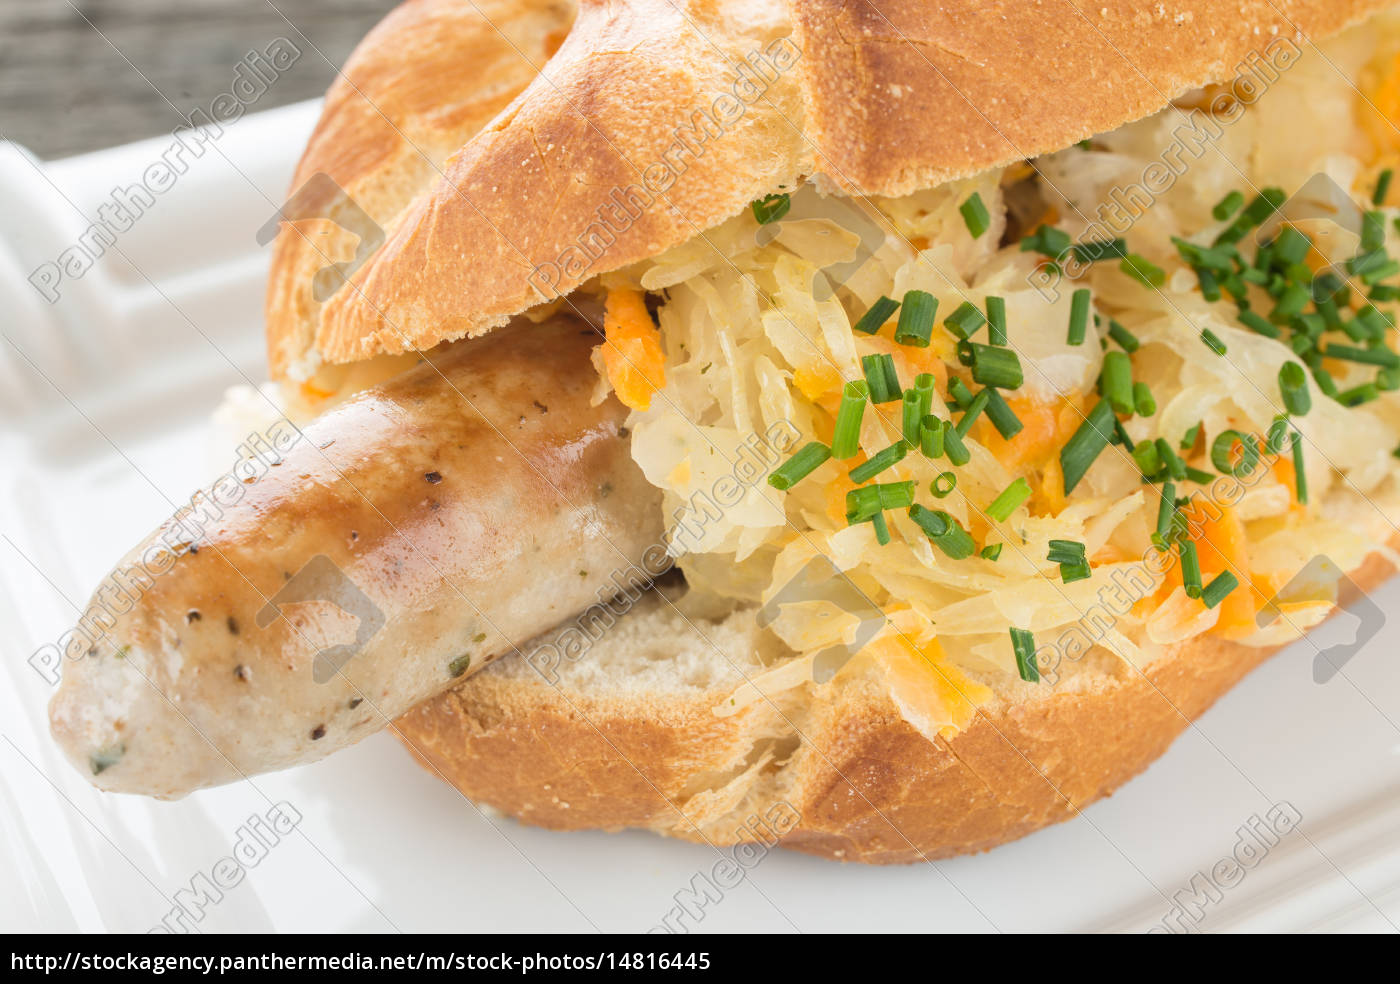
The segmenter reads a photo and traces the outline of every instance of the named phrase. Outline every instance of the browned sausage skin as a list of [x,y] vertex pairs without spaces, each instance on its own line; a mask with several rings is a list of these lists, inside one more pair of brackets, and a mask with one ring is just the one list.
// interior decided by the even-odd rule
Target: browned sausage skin
[[[312,760],[359,740],[493,658],[614,591],[613,572],[632,565],[655,574],[665,567],[660,499],[631,458],[623,408],[613,397],[591,406],[596,378],[588,359],[598,335],[582,321],[562,317],[449,347],[426,363],[358,395],[308,425],[299,441],[156,576],[107,634],[111,643],[67,664],[50,710],[53,731],[70,759],[102,789],[167,797]],[[150,535],[128,558],[180,541],[178,516]],[[327,639],[326,602],[352,615]]]

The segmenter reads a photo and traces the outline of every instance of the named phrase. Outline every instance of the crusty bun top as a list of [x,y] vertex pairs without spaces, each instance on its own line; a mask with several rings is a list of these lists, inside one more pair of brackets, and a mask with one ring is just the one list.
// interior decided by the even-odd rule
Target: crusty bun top
[[[321,366],[416,349],[483,332],[598,275],[655,255],[731,217],[755,199],[804,179],[851,194],[897,195],[1059,148],[1157,111],[1189,88],[1230,78],[1250,56],[1281,35],[1305,45],[1390,4],[1391,0],[927,0],[625,0],[474,0],[409,0],[366,37],[327,96],[326,108],[294,177],[289,220],[275,244],[267,306],[269,361],[273,378],[307,378]],[[355,256],[363,251],[347,282],[317,271]],[[485,73],[498,82],[484,97],[477,81]]]

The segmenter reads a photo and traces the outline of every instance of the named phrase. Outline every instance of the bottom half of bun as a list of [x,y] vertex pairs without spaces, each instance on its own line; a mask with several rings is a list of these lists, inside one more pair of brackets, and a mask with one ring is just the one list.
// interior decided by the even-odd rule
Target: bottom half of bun
[[[1140,669],[1102,650],[1090,651],[1052,685],[1005,687],[955,736],[931,741],[907,722],[885,691],[872,681],[795,688],[721,718],[715,712],[745,679],[775,659],[771,635],[758,628],[752,609],[711,618],[655,596],[640,601],[576,658],[559,667],[505,659],[439,697],[416,707],[397,721],[399,735],[421,764],[471,798],[530,824],[558,830],[639,828],[722,847],[757,838],[827,858],[878,864],[909,863],[983,851],[1071,817],[1148,767],[1207,708],[1274,651],[1202,636],[1167,649]],[[1350,578],[1365,591],[1394,573],[1391,563],[1374,553]]]

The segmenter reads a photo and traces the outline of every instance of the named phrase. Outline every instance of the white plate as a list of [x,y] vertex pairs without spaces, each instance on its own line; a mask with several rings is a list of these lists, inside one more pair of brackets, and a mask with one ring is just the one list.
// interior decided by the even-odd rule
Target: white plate
[[[209,415],[227,385],[264,379],[260,302],[267,257],[254,233],[275,212],[318,106],[304,104],[249,117],[227,130],[91,271],[48,306],[24,278],[73,242],[113,188],[134,183],[171,143],[163,138],[44,166],[12,146],[0,147],[0,386],[0,636],[6,680],[0,682],[0,926],[10,931],[143,930],[156,926],[237,843],[244,823],[286,801],[303,819],[190,925],[198,931],[645,930],[657,925],[718,858],[714,850],[639,834],[554,834],[485,815],[411,762],[399,744],[382,734],[320,764],[166,803],[97,793],[62,760],[47,738],[44,707],[52,689],[26,661],[42,644],[58,639],[114,559],[234,457],[209,459]],[[1286,801],[1302,822],[1186,926],[1212,930],[1395,930],[1400,920],[1400,625],[1396,618],[1326,686],[1311,681],[1311,645],[1292,646],[1235,689],[1143,776],[1075,820],[979,857],[897,870],[844,866],[775,850],[687,926],[703,931],[1148,930],[1170,914],[1171,899],[1236,849],[1241,825]],[[1385,612],[1400,612],[1400,585],[1392,581],[1373,596]]]

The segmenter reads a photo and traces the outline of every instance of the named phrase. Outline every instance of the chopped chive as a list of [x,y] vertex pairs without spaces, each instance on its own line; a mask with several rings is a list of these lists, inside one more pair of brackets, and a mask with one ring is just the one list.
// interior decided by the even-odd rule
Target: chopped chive
[[916,374],[914,390],[918,393],[921,418],[931,413],[936,381],[936,377],[929,373]]
[[1286,362],[1281,367],[1278,374],[1278,380],[1284,404],[1289,414],[1301,416],[1307,414],[1311,407],[1311,398],[1306,379],[1306,374],[1302,366],[1294,362]]
[[1253,331],[1263,336],[1276,339],[1280,337],[1282,331],[1270,321],[1257,313],[1247,309],[1238,311],[1237,318],[1240,322]]
[[974,358],[974,343],[964,340],[955,343],[955,354],[959,363],[964,366],[971,366]]
[[1372,401],[1378,398],[1380,394],[1380,390],[1374,382],[1367,382],[1353,387],[1338,394],[1337,401],[1345,407],[1352,408]]
[[951,471],[946,471],[939,474],[932,482],[930,488],[931,493],[937,498],[945,498],[957,487],[957,475]]
[[1383,338],[1386,332],[1396,324],[1393,317],[1383,313],[1373,305],[1369,304],[1360,310],[1357,316],[1357,321],[1363,325],[1371,338],[1378,339]]
[[848,474],[851,481],[860,484],[865,482],[886,470],[902,460],[906,455],[908,447],[904,442],[900,441],[878,452],[867,461],[860,465],[850,470]]
[[1311,299],[1311,294],[1307,286],[1295,283],[1287,287],[1268,316],[1268,320],[1276,324],[1287,324],[1294,318],[1302,314],[1306,305]]
[[1002,438],[1008,440],[1023,430],[1024,426],[999,391],[993,388],[988,388],[982,391],[988,393],[988,401],[986,407],[986,413],[988,418]]
[[1273,243],[1265,243],[1260,245],[1256,252],[1256,256],[1252,268],[1245,272],[1252,273],[1261,273],[1261,279],[1250,281],[1262,284],[1267,283],[1267,271],[1271,270],[1273,265]]
[[1326,395],[1335,399],[1338,394],[1338,389],[1329,372],[1320,366],[1312,368],[1312,375],[1319,389]]
[[899,482],[865,486],[849,491],[846,500],[847,520],[851,524],[867,521],[880,510],[906,508],[913,504],[916,483],[912,481]]
[[1392,169],[1385,169],[1379,175],[1372,197],[1372,203],[1377,206],[1381,206],[1387,197],[1394,173]]
[[989,390],[983,389],[976,394],[966,408],[963,415],[956,425],[956,431],[959,437],[966,437],[971,428],[986,407],[990,399]]
[[1109,402],[1115,412],[1121,414],[1131,414],[1134,410],[1132,387],[1132,368],[1129,356],[1122,351],[1115,350],[1105,353],[1099,381],[1100,394]]
[[1400,369],[1383,369],[1378,372],[1376,379],[1376,384],[1379,389],[1383,391],[1393,391],[1400,390]]
[[1051,225],[1040,225],[1034,233],[1023,240],[1021,246],[1022,251],[1036,250],[1054,259],[1059,257],[1070,248],[1072,240],[1069,234]]
[[1251,202],[1245,212],[1243,217],[1254,225],[1260,225],[1282,206],[1286,201],[1288,196],[1283,189],[1276,187],[1265,187]]
[[1200,485],[1210,485],[1214,480],[1215,476],[1210,473],[1194,467],[1188,466],[1184,469],[1185,479]]
[[1031,490],[1026,479],[1022,477],[1016,479],[1003,490],[992,502],[987,508],[986,512],[990,517],[998,522],[1005,522],[1015,510],[1031,496]]
[[908,515],[945,555],[952,559],[963,559],[972,555],[976,549],[974,540],[968,532],[962,528],[954,518],[944,511],[934,511],[919,505],[911,505],[908,510]]
[[1113,423],[1114,429],[1114,436],[1111,443],[1120,445],[1131,454],[1135,449],[1135,444],[1123,426],[1121,421],[1115,418]]
[[1300,263],[1305,259],[1312,247],[1312,239],[1292,226],[1282,226],[1273,242],[1273,257],[1278,265],[1285,267]]
[[1067,584],[1090,578],[1092,574],[1092,569],[1089,563],[1085,562],[1058,565],[1062,583]]
[[783,491],[789,490],[832,456],[829,447],[819,442],[814,441],[807,444],[769,475],[768,482],[773,488]]
[[1324,353],[1327,357],[1360,363],[1380,366],[1384,368],[1400,368],[1400,354],[1386,348],[1365,349],[1328,343]]
[[950,461],[957,466],[966,465],[970,460],[970,453],[963,442],[961,434],[951,421],[944,421],[942,425],[944,449]]
[[1005,546],[1001,543],[984,546],[978,555],[993,562],[998,560],[1004,547]]
[[881,545],[888,545],[891,541],[891,536],[885,516],[884,512],[877,512],[871,519],[872,525],[874,529],[877,541]]
[[974,335],[986,320],[981,310],[970,302],[963,302],[944,322],[945,327],[955,336],[961,339],[967,339]]
[[1162,438],[1157,438],[1154,443],[1163,465],[1171,478],[1178,481],[1187,478],[1187,468],[1183,459],[1173,450],[1168,442]]
[[1197,548],[1194,541],[1188,538],[1182,540],[1179,544],[1179,554],[1181,559],[1183,583],[1187,595],[1192,598],[1201,597],[1202,589],[1201,573]]
[[921,419],[920,434],[920,449],[925,458],[936,459],[944,455],[944,421],[932,415],[928,415]]
[[1206,607],[1213,609],[1240,584],[1234,574],[1228,571],[1224,571],[1217,575],[1203,590],[1200,596]]
[[1400,261],[1392,259],[1371,269],[1361,276],[1362,282],[1367,286],[1379,285],[1380,281],[1388,279],[1400,272]]
[[[1339,330],[1342,326],[1338,305],[1338,302],[1330,297],[1324,297],[1314,301],[1316,307],[1325,328],[1331,330]],[[1307,322],[1313,326],[1316,322]]]
[[1089,468],[1107,446],[1113,434],[1114,415],[1111,405],[1102,398],[1091,410],[1087,417],[1060,451],[1060,459],[1062,467],[1064,494],[1070,494],[1087,472]]
[[1130,332],[1115,320],[1110,319],[1108,335],[1114,341],[1125,351],[1131,354],[1136,352],[1140,346],[1139,340]]
[[1269,187],[1262,190],[1250,203],[1240,217],[1247,225],[1247,229],[1261,225],[1275,213],[1286,201],[1288,196],[1283,189],[1275,187]]
[[[1354,342],[1366,342],[1370,340],[1371,334],[1368,324],[1359,317],[1348,320],[1340,325],[1341,330]],[[1318,340],[1311,337],[1307,339],[1310,347],[1316,344]]]
[[865,355],[861,360],[864,377],[869,387],[870,403],[881,404],[901,399],[902,395],[892,355],[888,353]]
[[1203,427],[1203,422],[1198,422],[1185,433],[1179,445],[1180,449],[1186,451],[1190,451],[1194,446]]
[[1138,254],[1130,254],[1120,262],[1119,267],[1121,271],[1136,280],[1144,286],[1150,288],[1160,288],[1165,284],[1166,278],[1165,271]]
[[902,405],[901,432],[904,440],[908,445],[913,446],[917,445],[919,440],[921,421],[928,412],[929,408],[924,406],[922,393],[916,389],[908,389],[902,395]]
[[1212,208],[1212,217],[1218,221],[1224,221],[1232,217],[1244,205],[1244,196],[1240,191],[1236,190],[1230,192]]
[[1006,389],[1017,389],[1024,383],[1023,371],[1018,357],[1014,349],[970,343],[972,347],[971,374],[974,381],[982,385]]
[[1005,304],[1004,298],[997,296],[987,296],[986,301],[986,311],[989,329],[989,341],[992,346],[1005,346],[1007,342],[1007,328]]
[[[1219,433],[1212,443],[1210,453],[1212,463],[1219,472],[1237,477],[1245,477],[1253,472],[1259,461],[1259,450],[1252,435],[1247,437],[1236,430],[1228,429]],[[1236,442],[1241,446],[1239,463],[1231,463]]]
[[1214,332],[1207,328],[1202,330],[1199,336],[1202,342],[1208,346],[1216,355],[1221,356],[1225,355],[1227,351],[1226,345]]
[[1303,455],[1301,432],[1294,430],[1291,436],[1291,446],[1293,462],[1296,479],[1296,497],[1299,504],[1307,505],[1308,501],[1308,490]]
[[1021,239],[1020,252],[1035,251],[1054,259],[1059,257],[1070,248],[1072,240],[1069,234],[1049,225],[1041,225],[1031,234]]
[[1143,441],[1135,445],[1131,453],[1135,463],[1144,476],[1155,475],[1163,466],[1154,441]]
[[1289,418],[1284,415],[1277,415],[1272,422],[1266,436],[1266,450],[1273,455],[1280,455],[1289,448]]
[[751,203],[752,214],[760,225],[765,225],[780,219],[789,211],[791,203],[790,196],[785,193],[768,195]]
[[1363,277],[1385,266],[1391,260],[1383,249],[1372,249],[1372,250],[1358,254],[1347,261],[1346,270],[1354,276]]
[[970,404],[973,398],[972,392],[961,379],[954,377],[949,380],[949,394],[957,408],[964,409]]
[[1213,303],[1219,301],[1222,297],[1219,281],[1214,273],[1207,268],[1201,267],[1196,270],[1199,285],[1204,298]]
[[1086,545],[1080,542],[1069,540],[1051,539],[1048,544],[1047,560],[1052,563],[1059,564],[1078,564],[1086,561]]
[[846,459],[855,455],[859,446],[861,424],[869,393],[868,384],[864,381],[855,381],[844,384],[842,398],[836,419],[830,455],[838,459]]
[[1203,247],[1178,237],[1172,237],[1172,241],[1181,257],[1194,269],[1201,268],[1208,269],[1223,275],[1228,275],[1234,272],[1234,259],[1238,254],[1233,247]]
[[880,500],[880,494],[877,486],[866,486],[849,491],[846,496],[846,516],[848,525],[852,525],[869,520],[876,514],[881,511]]
[[883,509],[892,509],[905,508],[912,504],[916,491],[916,484],[913,480],[893,483],[881,484],[872,487],[880,490],[880,501]]
[[896,343],[926,348],[929,344],[938,306],[938,300],[927,292],[920,290],[911,290],[905,293],[894,336]]
[[1362,214],[1362,225],[1360,251],[1364,254],[1383,249],[1386,237],[1385,224],[1385,214],[1379,211],[1369,211]]
[[1040,675],[1036,661],[1035,652],[1035,644],[1033,634],[1028,630],[1011,627],[1009,631],[1014,655],[1019,676],[1024,681],[1031,683],[1036,683],[1040,681]]
[[990,227],[990,215],[979,194],[975,192],[958,208],[970,233],[974,239],[981,237]]
[[1072,297],[1072,301],[1068,334],[1068,345],[1081,345],[1086,338],[1091,302],[1091,291],[1085,287],[1075,291]]
[[1290,324],[1292,331],[1306,336],[1309,340],[1314,340],[1328,329],[1326,318],[1322,314],[1314,313],[1306,313],[1293,320]]
[[[1295,283],[1303,285],[1306,289],[1314,278],[1313,270],[1304,263],[1300,262],[1286,266],[1282,273],[1283,283]],[[1271,286],[1275,283],[1271,279]]]
[[874,336],[899,307],[899,302],[882,295],[861,317],[853,327],[853,331]]
[[1154,396],[1145,382],[1135,382],[1132,389],[1133,395],[1134,412],[1141,417],[1151,417],[1157,412],[1157,406]]
[[1114,239],[1082,242],[1075,245],[1073,250],[1075,257],[1080,263],[1091,264],[1107,259],[1126,259],[1128,255],[1126,240],[1119,238]]
[[1155,541],[1160,548],[1166,549],[1177,511],[1175,498],[1176,486],[1172,481],[1166,481],[1162,487],[1156,523]]
[[1219,234],[1215,242],[1216,245],[1236,243],[1246,235],[1249,230],[1261,224],[1280,206],[1286,201],[1287,195],[1281,188],[1264,188],[1228,228]]

